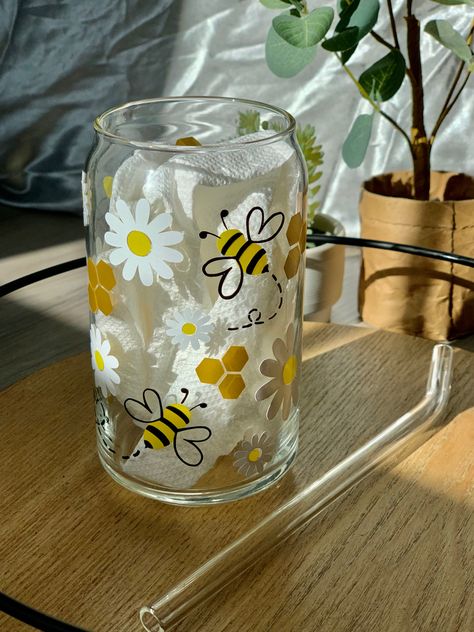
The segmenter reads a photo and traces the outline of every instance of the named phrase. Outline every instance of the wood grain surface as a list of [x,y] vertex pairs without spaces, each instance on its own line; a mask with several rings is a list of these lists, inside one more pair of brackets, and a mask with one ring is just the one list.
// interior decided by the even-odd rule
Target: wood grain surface
[[[96,454],[89,358],[85,353],[52,365],[11,386],[0,395],[2,415],[0,472],[2,519],[0,526],[1,590],[42,610],[92,631],[141,631],[137,609],[159,597],[187,574],[416,403],[423,395],[432,346],[428,341],[355,327],[305,324],[301,447],[294,468],[274,487],[245,501],[209,508],[175,508],[134,495],[114,483],[101,469]],[[474,464],[473,355],[466,350],[455,351],[455,376],[448,417],[450,423],[406,460],[367,479],[323,515],[277,549],[274,554],[192,614],[176,628],[181,632],[352,632],[356,631],[419,632],[467,632],[474,629]],[[0,629],[10,632],[30,629],[0,614]]]

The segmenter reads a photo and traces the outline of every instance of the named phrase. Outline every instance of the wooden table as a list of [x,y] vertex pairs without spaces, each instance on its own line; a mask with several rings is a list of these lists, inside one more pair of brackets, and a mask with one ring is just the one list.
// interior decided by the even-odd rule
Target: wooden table
[[[307,324],[304,333],[305,354],[300,453],[294,466],[278,485],[248,500],[210,508],[183,508],[168,506],[135,495],[118,486],[103,472],[96,455],[88,353],[71,357],[35,373],[6,389],[0,396],[2,415],[0,472],[2,517],[0,525],[0,589],[32,606],[94,632],[141,631],[137,610],[163,593],[200,564],[413,405],[423,395],[433,342],[363,328]],[[474,629],[474,408],[474,356],[468,350],[455,351],[455,375],[447,426],[403,462],[367,479],[322,516],[275,551],[274,555],[191,615],[176,629],[182,632],[347,632],[364,631],[405,632],[467,632]],[[0,630],[15,632],[27,627],[0,613]]]

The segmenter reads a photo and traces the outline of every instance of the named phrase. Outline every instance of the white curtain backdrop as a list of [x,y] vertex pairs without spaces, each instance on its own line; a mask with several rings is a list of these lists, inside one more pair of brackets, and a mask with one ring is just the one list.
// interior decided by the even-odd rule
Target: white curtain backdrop
[[[316,126],[319,141],[323,144],[325,159],[321,193],[322,210],[343,221],[348,234],[357,235],[359,228],[357,207],[361,182],[373,174],[410,167],[409,156],[405,140],[381,117],[376,117],[368,154],[362,166],[354,170],[347,168],[341,158],[341,146],[357,114],[371,110],[340,66],[334,55],[321,49],[313,63],[293,79],[280,79],[271,74],[265,63],[264,44],[272,18],[279,12],[266,10],[257,0],[181,0],[172,9],[174,16],[166,34],[156,40],[167,60],[164,95],[213,95],[243,97],[269,102],[289,110],[301,124],[310,123]],[[433,152],[433,168],[474,173],[473,129],[474,125],[474,79],[471,79],[457,105],[441,129]],[[423,34],[424,77],[426,88],[426,122],[430,132],[443,102],[458,61],[428,35]],[[474,11],[466,6],[446,7],[427,0],[418,0],[414,6],[423,27],[429,19],[448,18],[457,29],[466,35]],[[356,76],[388,51],[368,35],[348,64]],[[403,87],[392,101],[384,105],[385,110],[409,132],[410,119],[409,88],[406,79]],[[381,0],[381,11],[376,30],[391,42],[386,1]],[[394,0],[399,35],[404,45],[403,0]],[[324,5],[336,6],[336,0],[325,0]],[[310,9],[321,3],[309,0]]]

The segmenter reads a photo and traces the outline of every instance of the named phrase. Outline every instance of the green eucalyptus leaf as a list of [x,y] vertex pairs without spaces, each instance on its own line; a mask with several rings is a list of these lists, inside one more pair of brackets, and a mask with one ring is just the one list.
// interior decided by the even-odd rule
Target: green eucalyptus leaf
[[468,65],[468,72],[474,72],[474,55],[471,59],[470,63]]
[[360,75],[359,82],[367,93],[377,95],[377,99],[381,101],[385,101],[391,98],[398,91],[402,84],[405,76],[406,67],[405,60],[401,52],[397,50],[392,50],[385,56],[376,62]]
[[280,15],[273,19],[273,27],[280,37],[293,46],[300,48],[306,48],[311,47],[319,43],[329,30],[334,17],[334,12],[332,8],[328,7],[321,7],[302,17],[296,17],[292,15]]
[[327,39],[322,43],[322,47],[327,50],[333,52],[347,51],[353,48],[359,41],[359,27],[351,27],[339,33],[338,33],[332,37]]
[[349,168],[357,168],[362,164],[368,148],[370,140],[374,115],[372,114],[362,114],[357,117],[342,147],[342,155],[345,162]]
[[460,33],[454,29],[448,21],[444,20],[433,20],[427,23],[424,30],[441,44],[450,50],[463,61],[470,62],[472,55],[470,48]]
[[306,9],[305,4],[305,0],[289,0],[290,4],[292,4],[295,8],[300,14],[304,12]]
[[340,16],[344,11],[345,11],[353,7],[354,11],[359,2],[359,0],[338,0],[337,5],[337,11]]
[[356,3],[352,3],[342,12],[340,21],[336,27],[336,32],[341,32],[351,27],[358,27],[359,31],[359,40],[369,33],[377,22],[380,6],[379,0],[360,0]]
[[341,33],[349,29],[354,28],[358,28],[358,41],[350,48],[344,50],[341,56],[342,63],[345,65],[357,48],[358,42],[364,38],[372,29],[377,22],[380,6],[379,0],[354,0],[353,2],[345,1],[343,10],[340,15],[340,20],[335,29],[336,33]]
[[450,6],[455,5],[467,5],[473,7],[474,7],[474,0],[432,0],[435,2],[439,4],[448,5]]
[[287,9],[290,2],[289,0],[285,1],[286,0],[260,0],[260,3],[264,6],[269,9]]
[[269,31],[267,37],[265,51],[267,64],[271,71],[276,75],[283,78],[288,78],[297,74],[314,59],[317,50],[317,46],[304,48],[300,48],[290,45],[282,38],[278,34],[272,26]]
[[345,65],[349,60],[355,51],[356,51],[358,43],[355,46],[348,50],[341,53],[341,63]]

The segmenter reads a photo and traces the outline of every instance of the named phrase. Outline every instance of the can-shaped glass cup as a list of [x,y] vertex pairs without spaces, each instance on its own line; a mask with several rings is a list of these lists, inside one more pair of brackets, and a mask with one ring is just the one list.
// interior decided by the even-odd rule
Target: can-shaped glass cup
[[106,471],[126,488],[163,501],[180,504],[200,504],[222,502],[249,496],[277,480],[293,462],[298,444],[298,388],[301,376],[302,299],[306,229],[305,208],[307,181],[304,160],[295,138],[295,122],[291,115],[276,107],[243,99],[187,97],[146,100],[114,107],[95,119],[95,141],[83,177],[84,221],[87,228],[88,292],[91,317],[90,334],[99,457]]

